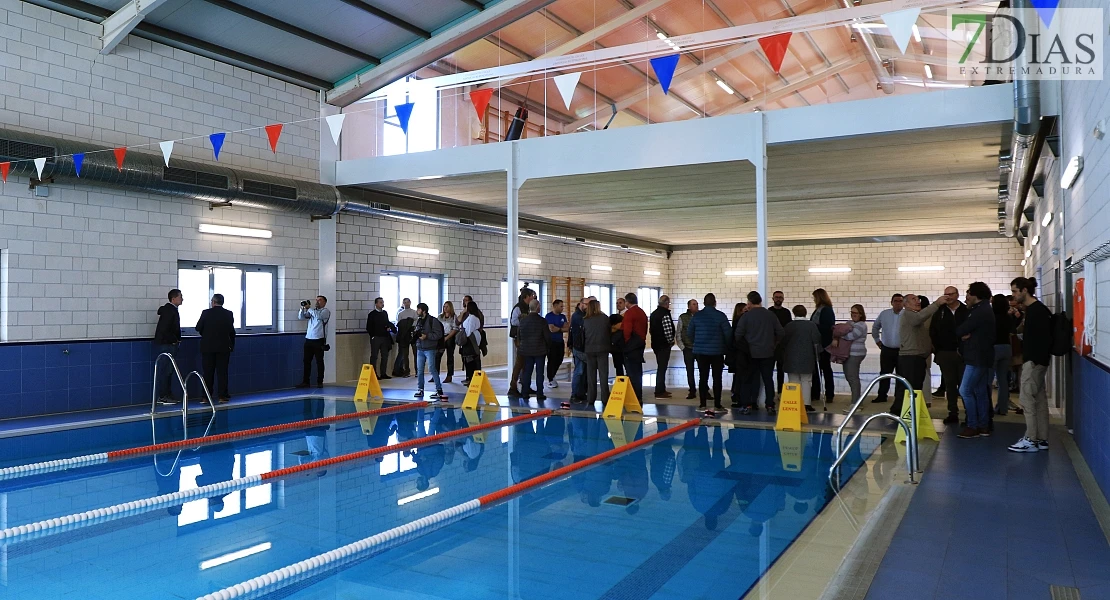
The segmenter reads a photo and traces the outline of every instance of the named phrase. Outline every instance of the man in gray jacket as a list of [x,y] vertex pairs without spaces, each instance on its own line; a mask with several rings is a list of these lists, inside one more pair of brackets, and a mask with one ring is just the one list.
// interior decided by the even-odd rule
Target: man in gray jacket
[[783,357],[783,368],[790,382],[800,385],[803,402],[807,412],[813,412],[811,384],[817,356],[823,350],[820,333],[815,323],[806,318],[808,309],[803,305],[796,305],[793,309],[794,319],[784,327],[784,336],[781,344]]
[[734,347],[741,347],[741,340],[745,341],[750,355],[750,364],[751,379],[748,383],[747,392],[742,396],[745,402],[740,408],[746,415],[756,403],[761,379],[765,395],[765,404],[768,414],[775,414],[774,359],[776,346],[784,335],[784,330],[777,316],[762,305],[762,296],[756,291],[752,291],[747,294],[748,304],[747,311],[740,319],[734,335]]
[[429,398],[439,400],[446,399],[435,358],[440,341],[444,339],[444,329],[442,324],[437,318],[429,315],[429,306],[422,302],[417,305],[416,318],[412,331],[412,337],[417,356],[417,374],[418,390],[414,397],[423,398],[425,381],[424,376],[425,366],[430,365],[429,369],[432,373],[433,380],[436,386],[436,393]]
[[[900,348],[896,373],[905,378],[916,391],[922,391],[925,384],[925,374],[926,358],[932,349],[929,329],[930,319],[948,300],[942,295],[930,306],[922,308],[920,298],[915,294],[909,294],[904,297],[905,310],[901,313],[899,325]],[[901,415],[904,394],[899,388],[890,412],[896,415]]]

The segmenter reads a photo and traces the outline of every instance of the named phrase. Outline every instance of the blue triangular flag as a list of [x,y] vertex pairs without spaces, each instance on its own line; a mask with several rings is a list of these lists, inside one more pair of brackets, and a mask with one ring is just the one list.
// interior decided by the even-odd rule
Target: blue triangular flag
[[77,176],[80,177],[83,164],[84,157],[85,157],[84,153],[77,153],[72,156]]
[[1031,0],[1032,5],[1038,14],[1045,27],[1050,27],[1054,16],[1055,11],[1059,5],[1059,0]]
[[673,55],[662,56],[650,59],[651,66],[664,93],[667,94],[676,68],[680,57],[678,53]]
[[395,109],[401,129],[407,135],[410,120],[414,104],[412,101],[407,103],[396,105]]
[[218,162],[220,152],[226,136],[226,132],[220,132],[218,133],[214,133],[209,136],[213,149],[215,158]]

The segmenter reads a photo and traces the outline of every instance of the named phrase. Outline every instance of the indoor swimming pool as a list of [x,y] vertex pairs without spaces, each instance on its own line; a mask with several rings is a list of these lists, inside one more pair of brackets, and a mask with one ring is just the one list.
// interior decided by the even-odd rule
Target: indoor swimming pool
[[[169,452],[120,457],[100,464],[28,473],[10,467],[184,439],[181,415],[141,421],[2,439],[0,469],[0,584],[5,598],[199,598],[470,501],[618,448],[615,456],[475,510],[467,516],[387,549],[316,568],[257,593],[227,597],[356,598],[741,598],[831,500],[826,478],[833,456],[831,435],[645,419],[611,430],[599,416],[563,416],[546,411],[501,409],[498,418],[517,420],[476,432],[462,410],[436,406],[388,408],[394,412],[362,418],[341,418],[368,406],[347,401],[308,398],[188,416],[188,443]],[[321,462],[411,440],[410,448],[331,464]],[[842,476],[846,481],[879,443],[876,436],[850,457]],[[259,431],[212,440],[212,436],[337,415],[331,422]],[[164,495],[185,501],[156,503],[146,500]]]

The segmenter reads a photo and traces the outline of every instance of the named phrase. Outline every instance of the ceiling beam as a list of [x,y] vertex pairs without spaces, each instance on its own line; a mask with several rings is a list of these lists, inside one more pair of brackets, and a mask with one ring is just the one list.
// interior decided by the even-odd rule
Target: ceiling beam
[[459,22],[434,36],[391,57],[381,64],[361,71],[327,92],[325,101],[336,106],[347,106],[383,87],[467,46],[497,31],[503,27],[549,4],[555,0],[501,0],[478,14]]
[[433,36],[430,32],[392,14],[360,0],[340,0],[341,2],[374,16],[394,26],[412,33],[425,39],[429,39]]
[[230,0],[202,0],[210,4],[287,33],[316,44],[361,60],[375,66],[381,63],[380,59],[367,53],[359,51],[348,46],[325,37],[292,25],[281,20],[238,4]]
[[[332,83],[311,75],[186,35],[144,22],[139,22],[132,31],[132,35],[178,49],[275,78],[308,89],[323,91],[332,88]],[[79,0],[23,0],[28,3],[99,24],[113,13],[110,10]]]
[[102,21],[101,46],[100,54],[105,55],[110,54],[145,17],[167,1],[165,0],[131,0],[122,7],[110,15]]
[[866,59],[862,55],[833,64],[832,66],[816,72],[808,77],[781,88],[765,92],[752,97],[748,101],[728,108],[721,114],[732,114],[749,110],[753,110],[764,104],[777,101],[782,98],[817,84],[837,74],[863,63]]

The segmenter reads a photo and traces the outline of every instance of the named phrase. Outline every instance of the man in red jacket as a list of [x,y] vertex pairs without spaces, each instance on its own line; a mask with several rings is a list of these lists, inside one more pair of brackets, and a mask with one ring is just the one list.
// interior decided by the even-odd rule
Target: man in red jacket
[[[635,293],[627,293],[624,298],[628,307],[623,315],[622,328],[624,339],[624,358],[626,374],[639,401],[643,403],[642,384],[644,355],[648,326],[647,314],[638,305],[638,300]],[[665,373],[656,375],[665,377]]]

